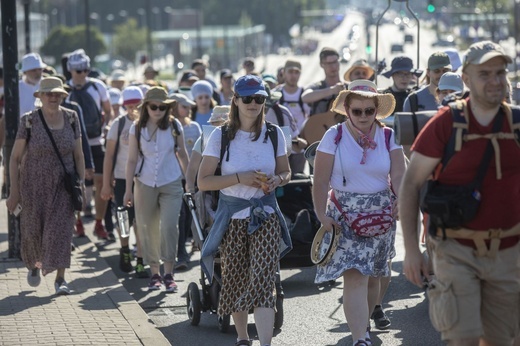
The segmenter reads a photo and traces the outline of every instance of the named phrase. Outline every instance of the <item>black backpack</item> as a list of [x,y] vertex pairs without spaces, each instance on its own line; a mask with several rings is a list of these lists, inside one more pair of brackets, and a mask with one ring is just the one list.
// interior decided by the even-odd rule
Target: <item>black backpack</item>
[[101,136],[102,132],[103,124],[102,114],[100,110],[99,110],[93,97],[88,93],[87,89],[91,86],[97,91],[99,91],[95,83],[89,81],[80,89],[73,88],[70,92],[70,100],[74,101],[78,103],[82,109],[83,113],[83,117],[85,128],[88,138],[95,138]]

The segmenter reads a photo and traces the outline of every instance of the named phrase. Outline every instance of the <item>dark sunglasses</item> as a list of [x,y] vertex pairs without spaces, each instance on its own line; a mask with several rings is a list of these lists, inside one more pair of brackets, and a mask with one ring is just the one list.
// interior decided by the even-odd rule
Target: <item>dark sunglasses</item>
[[76,70],[76,73],[80,74],[83,73],[87,73],[91,70],[87,69],[83,69],[85,70]]
[[257,104],[264,104],[267,98],[264,96],[245,96],[243,97],[239,97],[241,98],[243,103],[246,104],[252,104],[250,103],[254,100],[256,103]]
[[367,116],[371,116],[375,114],[376,110],[376,108],[372,108],[366,108],[363,110],[364,109],[352,108],[350,110],[351,114],[358,117],[362,116],[364,114]]
[[149,109],[153,111],[159,110],[161,111],[165,111],[168,107],[164,105],[156,106],[158,105],[148,105]]

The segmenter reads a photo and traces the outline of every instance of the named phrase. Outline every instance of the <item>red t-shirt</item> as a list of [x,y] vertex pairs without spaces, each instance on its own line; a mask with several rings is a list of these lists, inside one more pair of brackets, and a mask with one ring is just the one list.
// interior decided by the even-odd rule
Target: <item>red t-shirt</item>
[[[495,156],[493,152],[480,192],[482,197],[479,211],[475,219],[463,226],[475,230],[487,230],[493,228],[509,229],[520,222],[520,148],[516,141],[511,139],[499,139],[500,153],[500,163],[503,177],[498,181],[496,174]],[[470,183],[475,177],[489,141],[488,139],[477,139],[463,142],[462,150],[455,153],[438,179],[441,184],[454,185],[462,185]],[[443,107],[426,125],[420,133],[412,146],[412,150],[429,157],[441,158],[453,130],[453,122],[450,107]],[[475,119],[469,106],[469,100],[467,110],[469,114],[469,133],[483,134],[492,133],[493,121],[486,126],[480,125]],[[501,132],[508,133],[512,132],[505,115]],[[507,239],[508,246],[514,245]],[[502,241],[504,246],[506,241]]]

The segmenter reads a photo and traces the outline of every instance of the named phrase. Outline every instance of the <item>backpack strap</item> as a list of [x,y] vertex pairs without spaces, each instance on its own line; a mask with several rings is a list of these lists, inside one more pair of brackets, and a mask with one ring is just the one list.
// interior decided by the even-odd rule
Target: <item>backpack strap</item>
[[336,146],[338,146],[340,141],[342,137],[342,133],[343,133],[341,126],[341,123],[339,123],[333,126],[336,128],[337,133],[334,139],[334,142]]
[[220,158],[217,169],[221,169],[221,166],[223,161],[224,155],[227,150],[227,156],[226,161],[229,161],[229,147],[230,143],[228,135],[228,124],[225,124],[221,126],[221,134],[222,132],[221,139]]
[[410,108],[412,113],[414,113],[418,111],[418,96],[416,92],[412,92],[409,96]]
[[464,136],[468,131],[469,121],[468,116],[465,111],[466,105],[466,100],[457,100],[448,104],[450,108],[453,122],[453,129],[451,133],[450,138],[445,148],[443,156],[441,162],[441,172],[444,170],[448,163],[455,153],[461,150]]
[[284,126],[284,122],[283,115],[282,111],[278,103],[275,103],[272,107],[273,111],[274,110],[277,120],[279,126]]
[[176,119],[173,119],[170,123],[171,133],[174,140],[174,150],[176,151],[178,147],[177,140],[177,139],[180,134],[180,130],[177,123]]
[[392,133],[391,129],[387,127],[383,127],[383,129],[385,137],[385,143],[387,151],[390,152],[390,141]]
[[276,157],[278,145],[278,132],[275,125],[268,121],[265,121],[266,125],[266,133],[264,137],[263,143],[267,143],[267,140],[268,136],[271,141],[273,148],[275,161]]
[[113,159],[113,163],[112,172],[114,171],[117,159],[119,146],[120,142],[120,137],[124,128],[126,121],[126,115],[123,115],[119,117],[118,124],[118,128],[116,142],[114,154]]
[[504,107],[506,114],[507,119],[511,130],[514,136],[516,142],[519,147],[520,145],[520,107],[508,104]]

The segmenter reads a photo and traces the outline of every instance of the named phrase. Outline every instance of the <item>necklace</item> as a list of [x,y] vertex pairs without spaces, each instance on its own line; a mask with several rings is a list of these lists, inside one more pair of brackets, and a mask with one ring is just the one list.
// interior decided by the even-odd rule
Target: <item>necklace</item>
[[150,139],[147,139],[143,137],[144,138],[146,142],[151,142],[155,135],[159,127],[157,126],[152,133],[149,138]]

